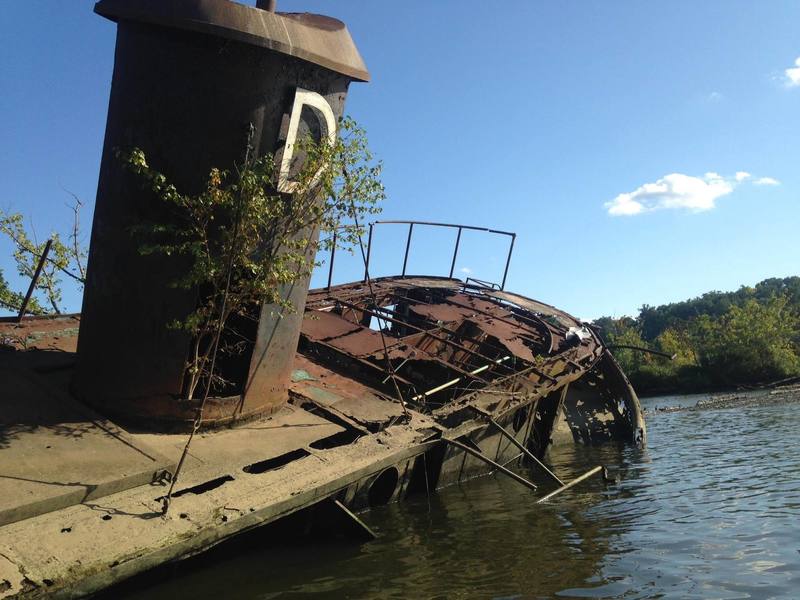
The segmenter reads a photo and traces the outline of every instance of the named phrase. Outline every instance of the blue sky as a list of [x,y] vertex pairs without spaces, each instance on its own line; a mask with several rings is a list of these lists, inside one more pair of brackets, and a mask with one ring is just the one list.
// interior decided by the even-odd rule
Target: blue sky
[[[800,41],[797,35],[800,6],[796,1],[612,2],[467,1],[409,2],[279,0],[279,10],[327,13],[345,21],[373,76],[369,84],[352,84],[346,111],[368,129],[372,148],[384,162],[388,198],[381,218],[457,222],[519,233],[506,288],[552,303],[582,318],[635,313],[640,305],[676,301],[712,290],[728,290],[769,277],[800,274],[800,174]],[[29,214],[39,235],[69,227],[68,191],[83,198],[87,240],[97,180],[113,61],[115,25],[93,14],[88,1],[9,0],[3,4],[0,64],[0,208]],[[506,240],[465,234],[456,272],[494,281],[501,278]],[[419,229],[408,266],[411,273],[447,274],[454,234]],[[405,231],[382,228],[373,273],[396,274],[401,269]],[[28,284],[15,278],[9,245],[0,241],[0,267],[16,290]],[[360,274],[357,258],[337,257],[336,279],[343,282]],[[80,294],[67,290],[67,309],[80,310]]]

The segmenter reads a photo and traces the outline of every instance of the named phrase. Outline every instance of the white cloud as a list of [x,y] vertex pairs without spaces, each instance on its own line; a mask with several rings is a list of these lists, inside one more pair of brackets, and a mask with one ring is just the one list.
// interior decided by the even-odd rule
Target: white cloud
[[467,275],[472,274],[472,270],[470,268],[466,267],[463,267],[459,271]]
[[780,181],[774,178],[770,177],[762,177],[755,180],[754,184],[758,185],[775,186],[780,185]]
[[711,103],[716,103],[720,102],[724,99],[724,95],[717,91],[712,91],[706,96],[706,100]]
[[664,209],[687,209],[693,212],[707,211],[714,208],[716,200],[732,192],[737,182],[727,180],[717,173],[708,172],[702,178],[676,173],[668,174],[653,183],[646,183],[632,192],[620,194],[615,198],[604,205],[611,216],[629,216]]
[[715,172],[707,172],[703,177],[698,177],[675,173],[664,176],[653,183],[644,184],[632,192],[620,194],[615,198],[603,205],[611,216],[628,216],[665,209],[684,209],[694,212],[702,212],[715,208],[716,200],[731,193],[736,187],[751,178],[754,185],[765,186],[780,186],[780,181],[771,177],[759,177],[754,179],[750,173],[745,171],[737,171],[733,177],[724,177]]
[[788,87],[795,87],[800,86],[800,56],[794,60],[794,67],[788,68],[784,70],[785,78],[785,82]]

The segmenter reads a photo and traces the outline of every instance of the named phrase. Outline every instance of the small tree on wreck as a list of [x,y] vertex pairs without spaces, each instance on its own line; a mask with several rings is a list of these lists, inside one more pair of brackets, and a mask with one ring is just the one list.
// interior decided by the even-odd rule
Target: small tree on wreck
[[256,319],[262,305],[272,305],[279,314],[296,310],[284,292],[293,284],[307,279],[316,265],[317,249],[330,249],[333,243],[348,249],[360,239],[363,216],[380,212],[379,203],[386,197],[380,180],[381,166],[369,152],[365,131],[348,118],[340,120],[338,137],[315,142],[308,138],[296,143],[291,195],[277,192],[277,159],[274,155],[254,156],[251,145],[252,127],[242,161],[231,171],[212,168],[202,191],[195,195],[182,194],[165,176],[149,165],[143,150],[117,151],[118,157],[169,210],[167,222],[138,224],[133,233],[141,238],[140,252],[185,260],[187,269],[172,285],[196,293],[196,309],[171,326],[185,330],[193,340],[186,367],[185,397],[190,400],[202,397],[192,434],[198,431],[206,398],[231,384],[217,370],[217,354],[238,354],[255,341],[243,338],[231,323],[240,319]]

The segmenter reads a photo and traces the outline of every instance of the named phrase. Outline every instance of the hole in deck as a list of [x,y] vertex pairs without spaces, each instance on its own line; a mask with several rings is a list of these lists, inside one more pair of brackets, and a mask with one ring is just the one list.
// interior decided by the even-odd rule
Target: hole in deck
[[387,306],[375,308],[376,314],[371,316],[368,327],[373,330],[380,332],[380,331],[389,332],[393,326],[392,321],[386,319],[385,317],[395,317],[394,313],[396,309],[396,305],[389,305]]
[[297,449],[279,456],[253,463],[242,468],[245,473],[252,474],[259,474],[282,467],[292,462],[310,455],[309,452],[303,449]]
[[[234,478],[229,475],[227,475],[187,488],[186,488],[172,494],[172,498],[176,498],[188,494],[195,494],[199,495],[210,491],[220,487],[229,481],[233,481]],[[165,497],[163,496],[156,499],[156,501],[162,501]]]
[[389,467],[380,473],[370,486],[368,493],[368,501],[370,506],[378,506],[387,504],[393,496],[399,479],[399,471],[394,467]]
[[350,444],[352,443],[362,435],[358,432],[353,430],[346,430],[315,441],[310,444],[311,448],[319,450],[330,449]]

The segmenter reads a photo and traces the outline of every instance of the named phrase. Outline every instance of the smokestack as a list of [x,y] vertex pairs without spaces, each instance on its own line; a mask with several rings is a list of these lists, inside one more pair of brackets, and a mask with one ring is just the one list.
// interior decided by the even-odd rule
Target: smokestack
[[[201,190],[211,167],[230,168],[242,158],[250,123],[255,129],[253,144],[258,155],[281,150],[289,133],[286,129],[293,111],[302,112],[300,125],[318,131],[319,124],[301,122],[308,119],[335,121],[342,115],[349,82],[369,80],[368,72],[344,24],[329,17],[304,14],[281,15],[270,11],[275,3],[259,0],[257,8],[226,0],[100,0],[94,12],[117,23],[115,61],[92,232],[73,391],[80,398],[111,416],[155,430],[188,428],[195,417],[198,402],[185,400],[185,372],[192,340],[186,332],[169,327],[196,308],[196,295],[171,286],[185,267],[177,260],[142,255],[133,229],[136,224],[172,218],[141,187],[115,156],[115,149],[142,148],[152,168],[159,170],[182,192],[194,194]],[[264,305],[251,326],[251,343],[244,355],[223,361],[224,376],[235,384],[221,397],[208,399],[203,422],[215,426],[270,413],[285,403],[308,286],[307,280],[285,291],[298,313],[280,315],[280,307]]]

